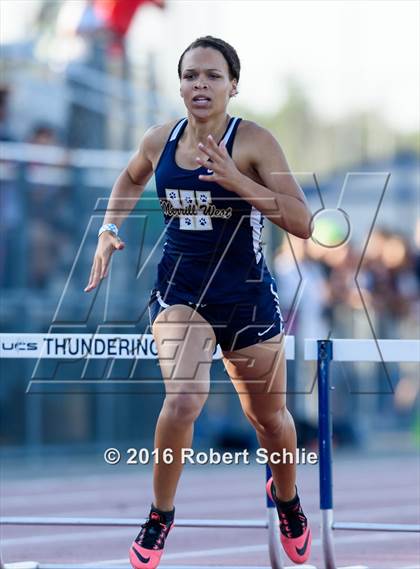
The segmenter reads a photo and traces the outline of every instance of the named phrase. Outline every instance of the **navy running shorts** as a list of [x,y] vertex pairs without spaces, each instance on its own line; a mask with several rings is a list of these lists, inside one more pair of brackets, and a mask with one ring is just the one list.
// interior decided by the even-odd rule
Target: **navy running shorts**
[[263,342],[279,334],[284,331],[284,324],[278,302],[277,293],[263,294],[254,301],[225,304],[221,303],[215,304],[202,304],[198,305],[185,300],[179,300],[171,296],[170,303],[164,302],[158,289],[153,289],[149,301],[149,315],[151,327],[158,314],[168,307],[175,304],[181,304],[189,306],[198,312],[212,327],[216,337],[216,341],[223,351],[233,351]]

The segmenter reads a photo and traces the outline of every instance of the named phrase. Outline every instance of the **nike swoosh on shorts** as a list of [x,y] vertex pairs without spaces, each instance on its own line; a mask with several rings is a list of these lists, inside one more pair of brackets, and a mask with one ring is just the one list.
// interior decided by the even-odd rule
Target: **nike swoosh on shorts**
[[276,323],[272,323],[266,330],[260,333],[257,333],[258,336],[261,336],[267,333],[275,324]]

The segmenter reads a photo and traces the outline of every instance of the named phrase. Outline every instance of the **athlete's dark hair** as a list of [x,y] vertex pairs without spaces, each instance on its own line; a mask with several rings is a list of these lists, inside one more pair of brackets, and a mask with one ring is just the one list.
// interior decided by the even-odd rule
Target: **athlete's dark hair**
[[181,70],[183,58],[186,53],[191,50],[199,47],[206,48],[211,48],[220,52],[224,57],[228,65],[230,80],[235,79],[239,82],[240,70],[240,61],[236,50],[228,43],[221,39],[210,36],[205,36],[197,39],[193,42],[185,49],[180,58],[178,64],[178,75],[181,79]]

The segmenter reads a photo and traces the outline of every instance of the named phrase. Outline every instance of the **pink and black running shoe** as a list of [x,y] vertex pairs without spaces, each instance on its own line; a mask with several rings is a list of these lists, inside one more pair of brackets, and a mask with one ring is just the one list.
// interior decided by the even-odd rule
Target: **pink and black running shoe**
[[156,509],[153,504],[147,520],[141,527],[142,529],[132,544],[129,553],[130,561],[133,569],[154,569],[158,567],[162,556],[165,543],[167,537],[174,524],[174,515],[175,509],[171,512],[163,512]]
[[297,490],[295,498],[288,502],[281,502],[276,496],[273,478],[269,478],[266,488],[268,496],[275,504],[279,515],[280,525],[280,539],[285,552],[292,561],[297,564],[302,564],[307,561],[310,555],[312,537],[310,528],[306,517],[303,512]]

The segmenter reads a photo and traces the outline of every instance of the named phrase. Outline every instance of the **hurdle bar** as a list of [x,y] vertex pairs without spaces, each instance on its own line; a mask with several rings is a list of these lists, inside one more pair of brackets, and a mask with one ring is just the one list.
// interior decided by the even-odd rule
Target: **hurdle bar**
[[[108,358],[121,359],[156,359],[157,351],[152,334],[101,334],[51,333],[44,334],[16,333],[0,334],[0,357],[6,358],[57,359],[69,360],[82,358],[91,359],[104,359]],[[283,565],[279,536],[278,519],[274,503],[267,497],[267,520],[217,520],[177,519],[176,527],[246,529],[267,529],[269,554],[272,569],[293,569]],[[137,527],[143,522],[136,519],[104,518],[90,518],[78,517],[74,518],[54,517],[9,517],[0,517],[0,525],[34,526],[121,527]],[[95,569],[92,563],[86,564],[41,564],[36,562],[2,563],[0,555],[0,569],[82,569],[86,568]],[[286,359],[293,360],[295,356],[294,336],[285,336],[285,351]],[[221,348],[217,346],[212,359],[221,359],[222,355]],[[113,567],[107,565],[107,569],[128,569],[130,565]],[[301,565],[302,569],[317,569],[312,565]],[[272,476],[268,465],[266,471],[266,479]],[[179,566],[166,566],[170,569],[187,569]],[[222,568],[225,569],[241,569],[239,566]],[[45,381],[31,380],[36,383]],[[55,380],[47,380],[47,384]]]
[[333,538],[333,530],[377,531],[400,532],[420,532],[420,525],[414,524],[396,524],[345,522],[334,522],[332,474],[333,447],[332,442],[332,416],[330,402],[331,385],[330,380],[330,365],[332,361],[349,362],[353,361],[364,362],[420,362],[420,342],[416,340],[364,340],[342,339],[324,340],[306,339],[305,344],[304,360],[317,360],[318,391],[319,467],[321,523],[321,538],[325,569],[337,569]]

